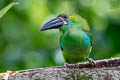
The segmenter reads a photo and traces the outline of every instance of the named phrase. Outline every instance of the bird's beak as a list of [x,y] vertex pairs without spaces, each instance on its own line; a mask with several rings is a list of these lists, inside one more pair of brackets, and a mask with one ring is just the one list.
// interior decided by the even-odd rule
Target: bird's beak
[[65,23],[66,25],[66,23],[62,17],[58,17],[56,18],[51,20],[44,24],[40,29],[40,31],[42,31],[50,29],[55,29],[60,27],[64,25]]

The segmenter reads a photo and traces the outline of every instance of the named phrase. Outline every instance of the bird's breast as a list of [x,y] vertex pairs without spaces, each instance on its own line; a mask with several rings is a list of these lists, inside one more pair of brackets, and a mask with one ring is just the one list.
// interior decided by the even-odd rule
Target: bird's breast
[[61,42],[61,44],[64,50],[64,52],[68,53],[71,54],[69,53],[74,54],[72,53],[76,54],[89,52],[87,51],[90,50],[91,46],[91,40],[88,34],[82,30],[80,29],[74,28],[76,29],[72,28],[68,30],[62,35]]

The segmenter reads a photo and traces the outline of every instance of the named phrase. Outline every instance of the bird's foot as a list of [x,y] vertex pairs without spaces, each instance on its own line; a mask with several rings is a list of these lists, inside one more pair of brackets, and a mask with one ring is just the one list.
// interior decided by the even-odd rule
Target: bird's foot
[[68,63],[64,63],[64,67],[67,68],[68,68]]
[[89,63],[93,66],[91,67],[96,67],[96,62],[91,58],[87,58]]

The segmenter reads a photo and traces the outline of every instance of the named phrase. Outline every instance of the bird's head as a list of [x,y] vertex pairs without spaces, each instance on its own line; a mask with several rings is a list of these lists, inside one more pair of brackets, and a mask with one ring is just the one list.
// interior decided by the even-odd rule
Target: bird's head
[[75,23],[80,22],[80,16],[76,14],[68,14],[70,15],[66,14],[60,14],[60,15],[56,17],[58,18],[55,18],[49,21],[43,25],[40,29],[40,31],[42,31],[52,29],[63,29],[67,27],[69,26],[67,25],[71,25]]

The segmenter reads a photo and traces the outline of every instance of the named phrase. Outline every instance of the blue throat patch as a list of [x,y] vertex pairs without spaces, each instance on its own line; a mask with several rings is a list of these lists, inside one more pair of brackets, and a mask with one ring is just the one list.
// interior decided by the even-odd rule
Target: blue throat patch
[[67,23],[67,25],[71,25],[72,21],[70,20],[68,20]]

